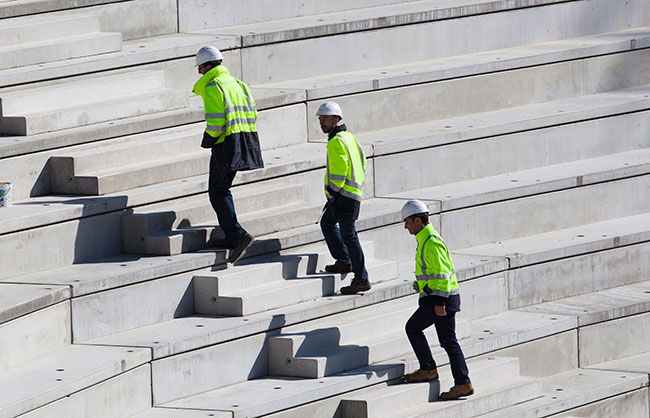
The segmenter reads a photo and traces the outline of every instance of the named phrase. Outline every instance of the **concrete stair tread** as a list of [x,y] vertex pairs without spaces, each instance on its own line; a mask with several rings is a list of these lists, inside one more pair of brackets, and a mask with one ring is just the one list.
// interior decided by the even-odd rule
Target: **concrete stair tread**
[[203,410],[181,409],[163,407],[159,408],[155,407],[131,416],[130,418],[206,418],[206,416],[212,418],[232,418],[232,413],[223,411],[210,411],[209,413]]
[[32,284],[44,286],[69,286],[73,297],[76,297],[136,283],[208,267],[225,261],[226,253],[225,249],[183,254],[171,257],[167,256],[153,257],[123,255],[110,256],[87,263],[75,264],[45,271],[2,280],[0,283],[9,283]]
[[618,372],[638,373],[642,373],[646,374],[650,373],[650,353],[645,353],[633,355],[589,366],[585,369],[606,370]]
[[65,286],[29,285],[5,283],[0,283],[0,324],[13,320],[22,316],[53,305],[70,298],[71,292],[69,288]]
[[625,372],[619,372],[599,370],[576,369],[542,379],[544,397],[539,398],[480,416],[484,418],[513,418],[546,417],[603,399],[641,388],[648,385],[648,375]]
[[[77,34],[32,41],[33,42],[23,43],[15,45],[8,45],[0,46],[0,54],[28,49],[40,48],[65,43],[76,43],[91,40],[116,40],[121,43],[121,34],[117,32],[91,32],[89,33]],[[110,42],[103,49],[99,49],[94,53],[98,54],[117,51],[120,48],[115,48]]]
[[116,347],[104,347],[81,345],[69,345],[7,370],[0,372],[0,387],[1,391],[0,414],[4,416],[15,416],[71,394],[146,363],[150,360],[150,351],[144,348]]
[[636,150],[564,163],[551,165],[487,177],[402,192],[388,195],[393,198],[410,199],[437,200],[441,201],[441,211],[448,211],[478,205],[555,191],[650,173],[650,147]]
[[[165,407],[217,410],[232,410],[233,403],[239,405],[236,411],[254,416],[262,415],[333,396],[379,383],[401,378],[402,374],[414,371],[418,368],[418,363],[413,353],[400,357],[346,372],[317,379],[266,377],[243,382],[166,403]],[[558,316],[552,317],[527,313],[515,313],[505,312],[490,317],[486,320],[478,320],[476,324],[472,324],[472,335],[481,334],[486,325],[499,324],[500,329],[492,334],[485,333],[485,337],[471,337],[460,342],[467,358],[530,341],[570,329],[575,328],[575,320]],[[448,361],[443,350],[434,349],[436,361],[441,369]],[[521,330],[521,323],[531,324],[531,330]]]
[[642,282],[596,291],[589,293],[517,309],[522,311],[552,314],[573,315],[577,317],[579,326],[586,326],[650,311],[650,279]]
[[178,318],[85,341],[89,344],[152,347],[154,358],[160,358],[254,334],[357,308],[374,304],[392,298],[412,294],[412,286],[398,279],[377,284],[362,295],[342,295],[335,297],[320,298],[280,308],[241,317],[205,316],[200,315]]
[[650,45],[650,27],[638,27],[623,30],[575,38],[552,41],[460,55],[366,69],[266,84],[264,86],[276,88],[306,89],[308,100],[314,100],[344,94],[349,94],[421,83],[439,81],[451,78],[468,76],[497,71],[509,70],[531,65],[549,64],[570,59],[584,58],[605,53],[623,52],[630,50],[630,41],[634,40],[644,45]]
[[[134,175],[134,172],[150,170],[158,166],[167,166],[173,164],[189,164],[193,161],[199,159],[205,159],[209,160],[210,156],[207,152],[199,150],[194,152],[189,152],[181,154],[172,155],[165,158],[160,158],[150,161],[135,162],[118,167],[110,168],[84,173],[85,176],[91,176],[100,179],[108,177],[129,176]],[[205,173],[197,173],[200,174],[207,174]]]
[[650,238],[650,213],[642,213],[640,214],[589,224],[542,233],[469,248],[454,250],[455,253],[466,254],[508,257],[511,268],[544,262],[578,255],[596,251],[600,251],[638,243],[646,241]]
[[650,107],[650,85],[565,99],[556,100],[504,109],[430,121],[371,131],[360,132],[356,136],[362,143],[372,143],[375,156],[449,144],[475,139],[552,126],[647,109]]

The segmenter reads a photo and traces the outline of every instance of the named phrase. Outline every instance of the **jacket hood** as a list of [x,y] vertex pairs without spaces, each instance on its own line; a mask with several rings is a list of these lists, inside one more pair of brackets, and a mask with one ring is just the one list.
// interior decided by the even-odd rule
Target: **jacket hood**
[[229,70],[223,65],[218,65],[210,70],[201,77],[195,84],[193,88],[192,92],[197,95],[202,95],[204,91],[207,84],[216,78],[221,75],[230,75]]

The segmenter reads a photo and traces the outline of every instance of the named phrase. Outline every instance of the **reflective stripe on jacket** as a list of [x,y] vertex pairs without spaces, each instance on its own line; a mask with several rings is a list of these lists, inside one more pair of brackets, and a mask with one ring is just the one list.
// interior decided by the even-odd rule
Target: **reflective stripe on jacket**
[[324,179],[325,195],[329,195],[328,188],[333,191],[339,193],[344,196],[360,201],[362,198],[362,188],[365,177],[365,171],[367,163],[363,151],[354,136],[346,130],[341,130],[327,142],[327,165]]
[[202,76],[194,86],[193,93],[202,96],[205,111],[206,131],[209,135],[215,138],[215,144],[223,142],[226,136],[242,132],[256,132],[257,113],[254,100],[247,85],[243,82],[231,76],[227,68],[222,65],[218,65]]
[[427,224],[421,231],[416,234],[416,239],[418,243],[416,255],[416,277],[418,289],[421,293],[443,297],[447,298],[451,295],[459,293],[457,280],[454,270],[453,262],[445,243],[431,224]]

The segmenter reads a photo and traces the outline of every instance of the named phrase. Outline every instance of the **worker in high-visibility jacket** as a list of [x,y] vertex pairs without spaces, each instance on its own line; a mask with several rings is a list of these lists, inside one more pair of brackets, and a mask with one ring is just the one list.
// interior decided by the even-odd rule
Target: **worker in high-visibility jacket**
[[247,85],[231,75],[226,67],[222,65],[223,55],[215,46],[204,46],[196,53],[196,65],[201,76],[194,86],[193,93],[201,96],[204,104],[206,126],[201,147],[211,149],[210,169],[208,191],[211,204],[217,215],[219,225],[226,236],[222,239],[211,238],[207,245],[229,249],[228,261],[232,263],[238,260],[254,239],[238,222],[230,189],[237,172],[262,168],[263,163],[256,125],[257,113],[254,101]]
[[401,216],[409,233],[415,236],[417,243],[415,270],[416,280],[413,284],[414,290],[420,293],[419,307],[406,323],[406,332],[419,363],[420,368],[416,371],[405,375],[403,380],[409,383],[416,382],[437,381],[438,377],[436,365],[423,330],[434,324],[441,345],[448,355],[455,386],[448,391],[440,394],[440,399],[449,400],[470,395],[474,393],[465,359],[455,333],[455,315],[460,309],[460,297],[458,284],[451,256],[446,245],[429,220],[429,209],[424,202],[417,200],[408,200],[401,210]]
[[340,106],[334,102],[325,102],[319,108],[316,114],[319,119],[321,130],[328,135],[326,172],[324,178],[325,195],[327,200],[320,222],[321,229],[331,255],[336,260],[334,264],[325,266],[326,271],[334,273],[354,273],[350,285],[341,288],[341,294],[354,294],[371,289],[365,264],[364,254],[357,235],[355,223],[359,215],[366,164],[364,152],[354,136],[348,131],[346,125],[341,122],[343,116]]

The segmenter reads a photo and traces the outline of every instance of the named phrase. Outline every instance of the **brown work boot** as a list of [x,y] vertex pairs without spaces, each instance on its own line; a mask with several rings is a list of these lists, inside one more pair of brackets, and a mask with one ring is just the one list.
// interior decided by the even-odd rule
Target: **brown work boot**
[[371,286],[369,280],[352,280],[351,285],[343,287],[340,290],[341,294],[347,294],[345,295],[355,294],[359,292],[367,291],[371,289]]
[[461,385],[454,385],[448,392],[444,392],[440,394],[440,399],[445,400],[455,400],[461,397],[469,396],[475,393],[471,383]]
[[229,263],[234,263],[241,258],[244,252],[252,243],[254,238],[251,234],[245,233],[243,237],[239,240],[235,246],[229,251],[228,260]]
[[413,373],[405,374],[403,377],[403,381],[407,383],[429,382],[438,380],[438,374],[436,369],[432,370],[425,370],[419,369]]
[[352,264],[350,263],[341,262],[337,260],[335,264],[327,265],[325,266],[325,270],[326,272],[335,273],[348,273],[352,271]]

